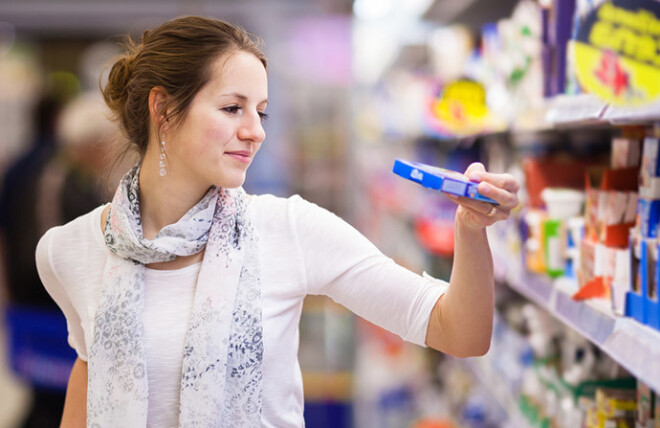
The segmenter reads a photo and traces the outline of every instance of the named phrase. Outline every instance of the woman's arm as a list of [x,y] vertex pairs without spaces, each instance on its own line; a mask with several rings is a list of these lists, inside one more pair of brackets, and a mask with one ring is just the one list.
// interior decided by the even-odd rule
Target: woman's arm
[[485,228],[497,221],[508,218],[510,211],[518,205],[517,193],[519,186],[515,179],[507,174],[497,174],[487,173],[482,164],[474,163],[466,170],[465,175],[475,181],[479,181],[479,192],[496,200],[500,204],[491,212],[493,205],[461,197],[449,197],[458,204],[455,222],[455,240],[454,259],[449,289],[436,303],[429,320],[426,342],[430,347],[458,357],[480,356],[489,350],[492,331],[494,306],[494,290],[493,263]]
[[70,375],[66,395],[61,425],[62,428],[69,428],[86,427],[87,388],[88,374],[87,367],[87,363],[78,358],[75,362]]

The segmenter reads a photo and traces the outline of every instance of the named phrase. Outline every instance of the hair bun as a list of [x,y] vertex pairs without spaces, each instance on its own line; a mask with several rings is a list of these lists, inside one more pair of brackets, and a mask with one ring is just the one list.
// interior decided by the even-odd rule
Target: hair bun
[[136,55],[134,51],[126,54],[117,59],[111,68],[106,85],[102,90],[103,97],[106,103],[113,113],[120,117],[129,94],[128,87],[132,78]]

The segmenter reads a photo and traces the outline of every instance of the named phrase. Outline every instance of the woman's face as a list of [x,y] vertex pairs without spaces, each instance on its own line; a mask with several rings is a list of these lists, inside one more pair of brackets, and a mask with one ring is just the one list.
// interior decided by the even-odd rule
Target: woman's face
[[180,126],[164,130],[165,134],[168,176],[172,174],[178,178],[191,181],[207,188],[211,185],[227,188],[236,188],[243,184],[247,169],[265,137],[265,133],[262,124],[267,104],[267,75],[263,64],[252,54],[240,51],[231,55],[218,58],[212,66],[212,76],[209,82],[198,92],[189,106],[187,113]]

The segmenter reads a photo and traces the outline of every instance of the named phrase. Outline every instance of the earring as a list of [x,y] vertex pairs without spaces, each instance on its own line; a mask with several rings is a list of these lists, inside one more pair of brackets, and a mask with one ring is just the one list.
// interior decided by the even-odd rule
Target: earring
[[161,177],[166,175],[167,173],[166,165],[165,161],[166,157],[165,152],[165,141],[164,134],[161,135],[160,148],[160,158],[159,165],[160,169],[159,170],[159,174]]

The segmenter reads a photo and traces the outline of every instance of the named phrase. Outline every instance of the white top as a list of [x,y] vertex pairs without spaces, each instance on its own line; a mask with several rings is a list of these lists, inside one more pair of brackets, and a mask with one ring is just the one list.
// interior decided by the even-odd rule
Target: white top
[[[304,297],[308,294],[326,295],[366,319],[401,336],[405,340],[424,346],[429,317],[435,303],[448,286],[446,282],[418,275],[394,263],[349,224],[328,211],[297,196],[286,199],[268,195],[252,196],[247,210],[259,237],[259,249],[262,277],[262,309],[264,336],[262,425],[266,427],[300,427],[304,425],[302,378],[297,358],[299,339],[298,327]],[[102,285],[104,267],[111,253],[105,246],[100,224],[104,205],[64,225],[51,229],[40,240],[36,253],[38,271],[47,290],[67,317],[70,344],[86,362],[93,335],[94,317]],[[180,269],[168,271],[147,270],[145,278],[145,308],[144,319],[149,388],[149,427],[177,427],[183,344],[201,263]]]

